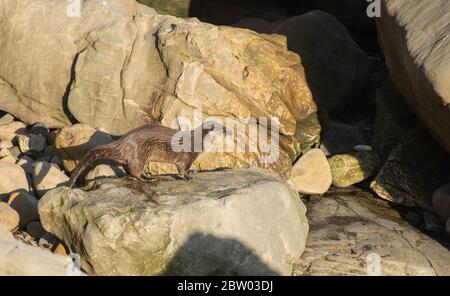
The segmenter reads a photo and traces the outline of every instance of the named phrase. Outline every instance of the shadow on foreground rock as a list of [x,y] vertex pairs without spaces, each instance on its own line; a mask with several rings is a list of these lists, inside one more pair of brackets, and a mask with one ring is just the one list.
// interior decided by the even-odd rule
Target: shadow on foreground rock
[[[194,276],[198,273],[213,276],[238,276],[244,273],[249,274],[256,271],[261,275],[270,276],[280,275],[264,263],[263,263],[259,256],[255,254],[241,242],[235,239],[226,239],[207,234],[199,233],[193,233],[179,249],[170,262],[167,268],[161,275],[172,276],[182,274],[188,276]],[[251,269],[243,272],[242,267],[235,267],[236,262],[247,261],[247,266],[251,266]],[[186,274],[187,266],[194,266],[191,270],[196,270],[196,273]],[[209,266],[214,266],[215,270],[211,271]],[[197,252],[202,249],[201,253]]]

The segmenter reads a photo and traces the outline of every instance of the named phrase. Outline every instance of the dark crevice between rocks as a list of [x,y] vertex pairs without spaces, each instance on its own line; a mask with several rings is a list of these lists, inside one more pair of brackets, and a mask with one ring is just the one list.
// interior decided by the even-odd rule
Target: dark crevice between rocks
[[62,108],[64,113],[67,117],[71,124],[74,124],[79,123],[77,119],[73,115],[70,110],[68,106],[68,103],[71,90],[74,80],[75,82],[76,76],[76,66],[79,56],[85,49],[83,49],[83,50],[75,54],[71,67],[70,78],[69,83],[67,84],[65,92],[62,98]]

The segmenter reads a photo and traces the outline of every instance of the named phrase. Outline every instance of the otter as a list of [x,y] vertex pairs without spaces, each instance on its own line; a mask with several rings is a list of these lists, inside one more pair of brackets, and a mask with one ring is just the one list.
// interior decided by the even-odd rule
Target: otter
[[[108,144],[98,146],[88,151],[77,165],[71,175],[68,186],[72,188],[83,173],[84,173],[91,167],[93,163],[99,160],[108,160],[122,165],[127,174],[142,181],[148,180],[153,177],[144,172],[145,166],[150,162],[158,162],[174,164],[177,168],[180,177],[185,180],[193,179],[187,173],[193,163],[197,158],[203,149],[203,141],[206,135],[215,130],[221,129],[222,134],[231,134],[220,124],[213,121],[209,121],[193,130],[181,132],[177,130],[156,124],[149,124],[135,129],[129,132],[120,139]],[[195,149],[195,137],[201,136],[201,149]],[[178,146],[174,149],[173,144]],[[178,149],[182,147],[186,149]]]

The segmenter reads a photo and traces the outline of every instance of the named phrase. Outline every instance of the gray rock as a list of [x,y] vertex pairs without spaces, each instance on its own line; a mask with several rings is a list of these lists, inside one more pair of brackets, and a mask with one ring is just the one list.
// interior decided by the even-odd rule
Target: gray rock
[[409,132],[402,138],[400,142],[394,149],[370,186],[378,196],[389,201],[409,206],[420,206],[428,209],[432,209],[432,196],[435,190],[445,183],[449,176],[450,164],[448,154],[421,126]]
[[434,211],[435,211],[442,222],[443,223],[445,223],[450,217],[450,184],[446,184],[435,191],[432,197],[432,207]]
[[303,194],[322,194],[329,190],[332,183],[332,178],[329,164],[325,155],[320,149],[312,149],[304,155],[294,164],[291,176],[289,180],[294,186],[297,191]]
[[64,187],[50,191],[39,201],[39,210],[42,223],[45,229],[61,238],[72,251],[82,255],[82,267],[89,273],[101,275],[154,275],[159,274],[192,275],[214,275],[225,274],[246,275],[291,274],[293,261],[298,260],[302,254],[308,229],[304,206],[299,197],[280,177],[262,169],[237,169],[218,172],[205,172],[196,174],[193,181],[165,180],[163,176],[158,182],[139,182],[129,178],[100,180],[88,191],[74,190]]
[[353,189],[351,193],[347,192],[340,191],[330,192],[327,197],[313,197],[306,203],[307,209],[307,215],[310,225],[306,249],[301,259],[295,267],[294,274],[299,275],[367,275],[370,265],[369,258],[378,257],[381,261],[381,274],[386,276],[393,275],[403,276],[412,275],[450,275],[450,241],[448,240],[438,242],[411,225],[403,219],[399,213],[386,202],[375,198],[369,194]]
[[354,147],[358,145],[363,145],[367,144],[367,143],[360,131],[356,128],[352,126],[345,124],[337,122],[331,121],[328,125],[326,130],[321,137],[321,141],[320,148],[327,156],[331,156],[335,155],[340,154],[350,153],[354,151]]

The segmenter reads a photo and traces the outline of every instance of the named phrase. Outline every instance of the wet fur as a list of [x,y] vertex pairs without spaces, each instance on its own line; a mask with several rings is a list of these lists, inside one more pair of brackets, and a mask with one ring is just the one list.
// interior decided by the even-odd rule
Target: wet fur
[[[99,146],[92,149],[83,157],[74,170],[71,175],[68,185],[72,188],[78,179],[98,160],[110,160],[122,165],[126,172],[130,175],[140,180],[143,180],[149,177],[144,172],[145,166],[150,162],[155,162],[170,163],[176,165],[178,172],[182,178],[187,179],[186,174],[194,161],[198,156],[200,152],[174,152],[171,146],[172,137],[180,131],[159,125],[154,125],[150,124],[134,129],[120,139],[109,144]],[[201,129],[202,138],[220,125],[216,123],[209,124],[205,124],[196,129]],[[191,139],[194,139],[195,130],[185,132],[191,134]],[[222,127],[224,132],[226,130]],[[193,140],[191,146],[193,147]]]

